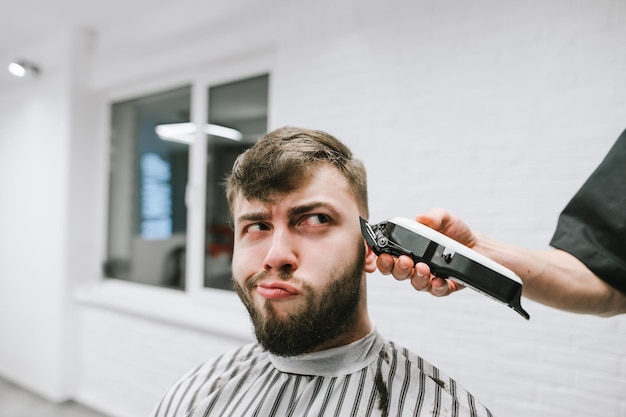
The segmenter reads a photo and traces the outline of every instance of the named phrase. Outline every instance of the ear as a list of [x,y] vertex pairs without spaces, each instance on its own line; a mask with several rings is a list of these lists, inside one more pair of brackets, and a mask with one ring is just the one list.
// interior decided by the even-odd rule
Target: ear
[[365,250],[366,250],[364,267],[364,271],[368,273],[372,273],[376,271],[377,268],[376,265],[377,256],[368,245],[364,241]]

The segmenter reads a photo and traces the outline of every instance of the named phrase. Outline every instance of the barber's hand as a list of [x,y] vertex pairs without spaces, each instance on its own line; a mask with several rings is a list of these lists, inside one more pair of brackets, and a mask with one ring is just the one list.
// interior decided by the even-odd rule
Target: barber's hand
[[[380,272],[385,275],[391,274],[398,280],[410,279],[412,286],[419,291],[427,291],[436,296],[445,296],[465,287],[462,285],[449,279],[440,278],[432,274],[428,265],[420,262],[414,265],[412,259],[404,254],[399,257],[394,257],[388,254],[381,254],[377,260],[377,266]],[[415,220],[471,248],[476,244],[476,237],[463,221],[442,209],[432,209],[426,214],[416,216]]]

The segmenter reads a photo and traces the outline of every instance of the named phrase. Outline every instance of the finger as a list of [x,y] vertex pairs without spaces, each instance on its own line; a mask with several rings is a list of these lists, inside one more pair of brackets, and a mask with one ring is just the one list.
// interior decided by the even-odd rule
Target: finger
[[417,274],[416,274],[410,279],[411,284],[416,290],[421,291],[430,291],[431,289],[431,281],[430,276],[426,275],[421,276]]
[[391,255],[387,254],[381,254],[377,259],[376,263],[378,269],[382,274],[386,275],[391,274],[394,266],[394,259]]
[[405,255],[402,255],[396,259],[392,272],[393,276],[398,280],[404,280],[412,277],[415,273],[414,265],[413,260],[409,257]]
[[421,277],[428,277],[431,275],[431,271],[429,266],[425,263],[423,262],[419,262],[415,265],[416,273],[417,275]]
[[439,230],[447,217],[450,215],[446,210],[439,208],[432,208],[428,213],[424,214],[417,215],[415,218],[416,221],[436,230]]
[[454,284],[454,282],[449,280],[437,277],[434,277],[431,281],[431,294],[440,297],[449,295],[452,291],[452,286],[449,284]]
[[446,279],[435,277],[431,281],[431,294],[438,296],[446,296],[461,289],[465,288],[464,285],[450,279]]

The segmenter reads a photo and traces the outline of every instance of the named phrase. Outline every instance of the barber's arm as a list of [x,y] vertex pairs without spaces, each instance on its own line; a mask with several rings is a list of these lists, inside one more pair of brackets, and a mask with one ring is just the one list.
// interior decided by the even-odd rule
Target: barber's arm
[[[416,216],[416,220],[485,255],[516,273],[524,282],[523,296],[552,307],[571,312],[604,316],[610,316],[626,313],[626,295],[606,283],[594,274],[581,262],[575,257],[564,251],[554,249],[543,251],[533,251],[500,242],[474,232],[459,218],[442,209],[433,209],[428,214]],[[407,255],[396,258],[386,254],[381,254],[376,262],[380,272],[386,275],[391,274],[398,280],[409,280],[414,288],[421,291],[427,291],[436,296],[445,296],[464,287],[454,281],[437,277],[431,274],[428,265],[421,263],[414,265],[412,260]]]

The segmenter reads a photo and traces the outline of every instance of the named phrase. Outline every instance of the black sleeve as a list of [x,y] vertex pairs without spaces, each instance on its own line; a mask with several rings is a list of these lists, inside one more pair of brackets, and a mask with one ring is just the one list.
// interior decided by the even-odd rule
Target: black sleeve
[[624,131],[601,163],[571,200],[560,215],[555,233],[550,243],[553,247],[567,251],[576,257],[598,276],[612,286],[626,293],[626,131]]

